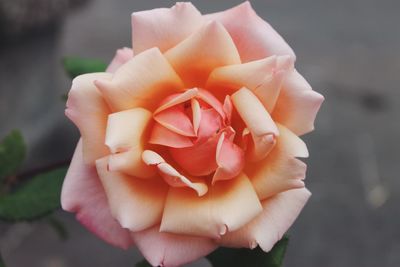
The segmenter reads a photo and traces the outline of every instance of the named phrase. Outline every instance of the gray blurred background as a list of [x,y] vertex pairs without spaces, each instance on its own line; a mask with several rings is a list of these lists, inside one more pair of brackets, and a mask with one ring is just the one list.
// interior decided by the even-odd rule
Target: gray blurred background
[[[313,196],[292,229],[290,244],[285,261],[285,267],[400,267],[400,141],[400,87],[400,2],[393,0],[345,0],[331,1],[309,0],[261,0],[251,2],[259,14],[276,28],[294,49],[298,56],[297,67],[319,93],[327,97],[316,122],[316,131],[304,137],[310,151],[307,185]],[[149,0],[145,1],[122,0],[118,1],[95,0],[79,5],[78,1],[56,0],[49,6],[42,0],[19,1],[0,0],[0,137],[14,128],[21,128],[29,146],[29,158],[25,164],[28,168],[71,157],[79,133],[64,116],[61,95],[68,91],[70,83],[61,66],[61,57],[68,55],[99,58],[109,61],[117,48],[131,45],[130,12],[174,4],[172,1]],[[55,216],[66,223],[71,237],[63,243],[45,222],[0,226],[0,247],[8,267],[84,267],[133,266],[141,257],[135,249],[124,251],[112,247],[100,241],[77,223],[72,215],[60,211]],[[234,0],[192,1],[204,14],[225,9],[242,2]],[[11,3],[35,2],[34,8],[20,11]],[[43,9],[48,8],[47,15],[40,15],[38,2],[43,2]],[[204,260],[192,266],[208,266]],[[46,21],[51,21],[51,27],[46,26]]]

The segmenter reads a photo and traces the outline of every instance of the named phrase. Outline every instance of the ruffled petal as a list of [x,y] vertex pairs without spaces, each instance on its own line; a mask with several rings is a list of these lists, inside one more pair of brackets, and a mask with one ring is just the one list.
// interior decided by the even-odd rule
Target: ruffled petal
[[305,143],[298,137],[284,126],[278,125],[280,134],[278,138],[275,146],[265,159],[259,162],[247,164],[245,170],[246,173],[250,178],[258,195],[261,200],[272,196],[276,194],[287,190],[304,187],[304,182],[306,170],[306,164],[295,157],[308,157],[308,152]]
[[123,47],[125,48],[119,49],[118,49],[113,59],[109,65],[106,70],[106,72],[113,73],[121,66],[131,59],[132,59],[133,55],[133,52],[131,48]]
[[215,240],[220,244],[229,247],[239,247],[254,248],[258,245],[266,252],[270,251],[276,242],[280,240],[285,233],[290,227],[298,216],[309,198],[311,194],[307,189],[303,188],[304,189],[296,189],[283,192],[271,198],[267,199],[262,202],[263,212],[252,221],[237,231],[228,233],[219,240]]
[[166,184],[161,179],[143,180],[131,176],[125,175],[119,172],[107,171],[108,159],[106,157],[96,161],[96,165],[99,176],[106,193],[108,201],[113,217],[117,219],[121,226],[132,231],[140,231],[160,223],[166,195],[168,188]]
[[288,55],[295,59],[294,52],[281,36],[266,22],[258,16],[251,6],[250,2],[247,1],[235,7],[222,12],[206,15],[204,20],[216,20],[222,23],[231,35],[238,49],[242,62],[247,62],[264,58],[273,55]]
[[211,239],[184,235],[178,235],[159,232],[159,227],[153,227],[153,228],[139,232],[133,233],[132,236],[139,249],[147,260],[152,266],[171,267],[177,267],[194,261],[210,253],[218,247],[215,244]]
[[149,126],[152,118],[152,114],[148,110],[141,108],[132,109],[118,112],[109,115],[106,134],[105,142],[113,154],[109,158],[109,169],[112,171],[119,171],[132,176],[143,178],[153,177],[156,173],[154,169],[146,165],[142,160],[141,155],[144,150],[149,134]]
[[66,104],[67,108],[65,112],[66,116],[78,127],[82,137],[83,147],[83,153],[84,161],[89,164],[94,164],[95,160],[108,154],[109,150],[104,143],[107,120],[108,115],[110,111],[106,103],[103,99],[101,95],[97,90],[93,83],[97,79],[102,79],[106,80],[111,79],[112,74],[106,73],[95,73],[91,74],[86,74],[78,76],[73,80],[71,89],[68,96],[68,100]]
[[173,187],[185,187],[193,189],[197,194],[198,196],[202,196],[208,192],[208,186],[200,179],[189,179],[180,173],[173,167],[164,160],[160,155],[155,152],[150,150],[145,150],[142,155],[143,161],[150,166],[153,166],[157,168],[160,174],[169,185]]
[[79,221],[92,232],[99,237],[112,245],[126,249],[133,243],[128,230],[122,228],[118,222],[112,216],[105,193],[94,166],[85,164],[83,160],[82,149],[82,140],[80,140],[77,146],[70,166],[63,184],[61,196],[61,204],[63,209],[67,211],[76,213],[77,220]]
[[183,85],[181,80],[168,62],[161,53],[158,48],[152,48],[137,55],[118,69],[113,76],[112,80],[108,80],[99,78],[95,83],[111,108],[113,112],[139,107],[145,108],[153,111],[165,97],[183,90]]
[[324,99],[324,97],[318,93],[312,90],[311,86],[308,83],[296,70],[294,70],[286,76],[282,89],[272,114],[274,120],[284,125],[296,134],[301,135],[308,133],[314,129],[314,121],[321,105]]
[[252,136],[253,145],[249,150],[248,154],[251,161],[258,161],[266,157],[275,145],[275,139],[279,134],[278,128],[265,108],[260,101],[251,91],[246,88],[242,88],[233,94],[231,97],[233,104],[240,116],[246,125]]
[[237,230],[249,222],[254,218],[262,211],[262,207],[254,190],[251,183],[246,175],[242,173],[237,178],[225,181],[221,181],[210,187],[208,194],[200,198],[190,190],[183,188],[171,188],[168,193],[161,225],[161,231],[179,234],[197,235],[214,238],[218,238],[228,232]]
[[226,66],[215,69],[211,74],[207,82],[206,88],[217,95],[230,95],[241,88],[245,87],[252,91],[260,100],[268,112],[272,111],[278,98],[285,75],[289,70],[293,69],[293,59],[288,56],[272,56],[267,58],[242,64]]
[[185,83],[186,87],[203,87],[209,74],[214,68],[222,66],[240,63],[240,58],[235,46],[230,36],[223,26],[217,22],[210,22],[176,46],[165,52],[165,56]]
[[151,10],[136,12],[132,13],[132,42],[135,55],[150,48],[157,47],[163,52],[176,45],[198,29],[203,24],[201,13],[190,3],[181,2],[176,4],[171,8],[160,8]]

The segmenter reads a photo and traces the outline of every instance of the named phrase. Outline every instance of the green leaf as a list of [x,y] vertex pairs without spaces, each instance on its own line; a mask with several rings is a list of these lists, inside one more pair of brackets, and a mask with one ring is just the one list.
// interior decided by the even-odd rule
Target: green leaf
[[14,130],[4,138],[0,144],[0,183],[7,177],[14,174],[20,166],[23,161],[25,157],[26,151],[26,146],[23,138],[21,134],[18,130]]
[[135,267],[151,267],[153,266],[149,264],[146,260],[143,260],[135,264]]
[[100,60],[94,59],[84,59],[76,57],[67,57],[63,59],[63,65],[65,70],[70,77],[73,78],[82,74],[88,73],[99,72],[103,72],[107,69],[107,64],[104,62]]
[[67,240],[69,236],[68,233],[68,232],[63,222],[52,216],[47,217],[47,221],[49,224],[54,230],[58,235],[61,240],[63,241]]
[[227,266],[234,267],[279,267],[282,265],[289,239],[286,235],[278,242],[277,242],[271,251],[267,253],[264,252],[258,247],[252,250],[248,249],[242,249],[220,248],[215,251],[206,257],[211,263],[213,267],[223,267]]
[[60,196],[62,184],[66,173],[67,168],[59,168],[49,172],[35,176],[16,191],[12,193],[0,197],[0,219],[8,221],[30,221],[45,216],[60,207]]

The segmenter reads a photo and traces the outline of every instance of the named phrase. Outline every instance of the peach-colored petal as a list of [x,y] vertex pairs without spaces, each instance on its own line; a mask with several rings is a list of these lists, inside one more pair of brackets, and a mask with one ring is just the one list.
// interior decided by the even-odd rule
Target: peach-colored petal
[[304,187],[304,181],[306,170],[306,164],[295,157],[308,157],[308,152],[305,143],[298,137],[284,126],[278,125],[280,135],[277,139],[276,145],[264,160],[258,162],[253,164],[250,163],[246,165],[245,172],[249,176],[260,199],[264,199],[272,196],[280,192],[296,188],[300,188]]
[[318,93],[312,90],[311,86],[308,83],[295,69],[292,72],[288,74],[284,81],[282,89],[272,114],[274,120],[284,125],[296,134],[301,135],[308,133],[314,129],[314,122],[317,113],[324,99],[324,97]]
[[205,102],[218,112],[218,113],[225,121],[226,115],[223,109],[223,106],[219,100],[211,93],[210,92],[200,88],[198,98],[204,101]]
[[204,16],[206,20],[216,20],[222,23],[231,35],[237,47],[242,61],[247,62],[264,58],[273,55],[288,55],[294,58],[295,57],[294,53],[290,47],[280,35],[266,22],[257,15],[251,6],[250,2],[247,1],[235,7],[225,11]]
[[219,240],[215,240],[220,244],[229,247],[239,247],[254,248],[258,245],[266,252],[270,251],[276,242],[280,240],[285,233],[290,227],[298,216],[309,198],[311,194],[307,189],[304,188],[300,189],[296,189],[283,192],[271,198],[267,199],[262,202],[263,208],[263,212],[252,221],[237,231],[228,233]]
[[159,227],[154,227],[140,232],[132,233],[132,237],[143,255],[152,266],[171,267],[177,267],[194,261],[210,253],[216,249],[216,245],[211,239],[185,235],[178,235],[159,232]]
[[253,142],[253,146],[248,153],[251,161],[258,161],[266,157],[275,144],[275,138],[280,134],[277,127],[269,114],[258,98],[247,88],[242,88],[233,94],[231,97],[233,104],[237,111],[251,133]]
[[206,237],[217,238],[229,231],[234,231],[239,229],[253,219],[262,211],[262,207],[254,190],[251,183],[246,175],[242,173],[237,178],[219,182],[210,187],[208,194],[200,198],[191,191],[184,188],[171,188],[168,193],[161,225],[161,231],[179,234],[197,235]]
[[226,124],[230,124],[232,116],[233,106],[231,99],[229,95],[226,95],[223,106],[223,110],[226,116],[226,120],[225,122]]
[[220,117],[218,112],[214,109],[201,109],[201,118],[199,128],[197,135],[196,143],[200,145],[206,141],[222,128],[222,122],[221,117]]
[[104,188],[113,217],[120,223],[122,227],[134,231],[140,231],[146,229],[159,223],[162,215],[166,195],[168,188],[166,184],[161,179],[144,180],[140,180],[134,177],[123,174],[119,172],[108,171],[107,167],[109,158],[105,157],[96,161],[97,172]]
[[173,187],[187,187],[192,189],[196,192],[198,196],[202,196],[207,193],[208,189],[207,185],[203,181],[199,179],[193,182],[186,177],[180,173],[173,167],[164,160],[160,155],[153,151],[149,150],[145,150],[142,155],[142,158],[145,163],[150,166],[155,166],[159,170],[160,174],[169,185]]
[[183,80],[187,88],[196,87],[203,87],[209,74],[214,68],[222,66],[240,63],[240,58],[235,46],[230,36],[223,26],[217,22],[209,22],[198,31],[174,47],[165,52],[165,56]]
[[161,125],[157,123],[155,123],[151,131],[151,136],[148,143],[161,145],[176,148],[181,148],[193,146],[193,142],[192,142],[190,137],[188,137],[181,135],[169,130]]
[[115,246],[127,249],[133,243],[128,231],[122,228],[112,216],[103,187],[99,179],[94,165],[88,165],[84,163],[82,152],[82,140],[80,140],[77,146],[70,166],[64,181],[61,196],[61,204],[63,209],[67,211],[76,213],[77,219],[92,232],[107,242]]
[[188,116],[183,106],[173,106],[156,114],[152,117],[160,124],[171,131],[178,134],[185,136],[192,137],[196,136],[193,125],[192,126],[192,121]]
[[242,170],[244,166],[244,153],[242,149],[235,144],[230,139],[226,137],[225,133],[222,133],[218,141],[216,152],[216,160],[218,167],[216,170],[212,180],[212,184],[218,181],[226,180],[231,179],[239,175]]
[[111,108],[113,112],[120,111],[137,107],[142,107],[153,111],[158,105],[160,101],[169,95],[179,92],[183,90],[183,85],[181,80],[168,62],[157,48],[152,48],[137,55],[118,69],[113,76],[112,80],[98,79],[95,83]]
[[106,72],[113,73],[121,66],[131,59],[133,56],[133,52],[131,48],[123,47],[125,48],[119,49],[117,50],[115,55],[113,59],[109,65],[106,70]]
[[192,122],[194,129],[195,134],[196,134],[197,136],[200,125],[201,117],[201,108],[199,103],[198,100],[194,99],[191,99],[192,117]]
[[142,161],[141,156],[148,138],[150,128],[149,127],[151,121],[152,115],[148,110],[141,108],[136,108],[127,110],[110,114],[108,120],[105,142],[113,154],[109,158],[109,167],[111,171],[119,171],[129,175],[142,178],[146,178],[154,176],[156,173],[154,169],[148,166]]
[[197,96],[199,92],[197,88],[193,88],[187,90],[182,93],[174,94],[169,96],[161,102],[160,106],[154,111],[154,114],[156,114],[167,109],[176,105],[181,104],[192,99],[193,97]]
[[107,121],[107,117],[110,112],[110,110],[95,86],[94,86],[93,81],[97,79],[111,79],[112,74],[106,73],[93,73],[81,75],[75,78],[72,83],[72,87],[68,95],[67,108],[65,112],[66,116],[78,127],[83,141],[83,146],[84,162],[93,164],[95,160],[108,154],[109,152],[104,143],[105,133]]
[[186,38],[200,27],[203,23],[201,13],[190,3],[180,2],[175,4],[172,8],[160,8],[151,10],[136,12],[132,13],[132,42],[135,55],[152,47],[158,47],[163,52],[174,46]]
[[293,60],[288,56],[272,56],[267,58],[242,64],[233,65],[221,67],[216,69],[211,73],[206,86],[210,91],[214,92],[218,95],[230,95],[240,88],[245,87],[252,91],[260,100],[268,112],[272,111],[278,98],[282,85],[282,83],[286,73],[293,68]]

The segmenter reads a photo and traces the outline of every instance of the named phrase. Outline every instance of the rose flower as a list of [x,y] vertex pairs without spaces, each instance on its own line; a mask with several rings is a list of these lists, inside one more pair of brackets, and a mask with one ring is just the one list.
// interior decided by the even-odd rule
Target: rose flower
[[258,246],[268,252],[289,228],[309,198],[310,193],[304,186],[306,166],[298,157],[308,157],[306,144],[298,137],[313,130],[314,119],[323,99],[294,68],[295,55],[289,46],[271,26],[256,15],[248,1],[236,7],[219,13],[203,15],[190,3],[178,3],[171,8],[163,8],[132,13],[133,38],[132,48],[119,49],[106,72],[81,75],[74,79],[68,98],[66,114],[79,129],[81,136],[64,183],[62,193],[62,208],[77,214],[77,219],[91,231],[112,245],[127,248],[135,244],[153,266],[178,266],[195,260],[211,252],[219,246],[254,248]]

